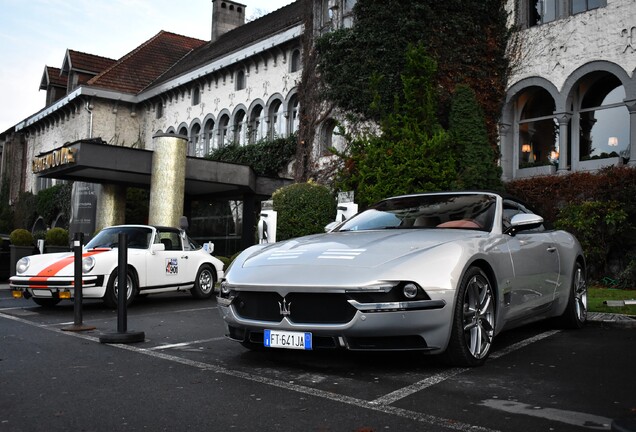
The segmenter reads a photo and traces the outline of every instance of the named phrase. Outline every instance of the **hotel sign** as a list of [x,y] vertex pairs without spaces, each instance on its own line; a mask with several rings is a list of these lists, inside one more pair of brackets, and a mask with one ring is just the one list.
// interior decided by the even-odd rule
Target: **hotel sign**
[[69,147],[63,147],[47,154],[35,157],[32,162],[32,172],[37,173],[52,168],[74,163],[77,149]]

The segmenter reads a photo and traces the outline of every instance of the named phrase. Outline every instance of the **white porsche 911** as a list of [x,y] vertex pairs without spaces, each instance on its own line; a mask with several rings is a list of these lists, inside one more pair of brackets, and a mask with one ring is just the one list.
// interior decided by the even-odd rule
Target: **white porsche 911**
[[[149,294],[170,291],[190,291],[195,298],[209,298],[213,296],[215,283],[223,277],[223,263],[194,242],[181,230],[175,228],[141,225],[121,225],[106,228],[99,232],[84,248],[82,255],[82,298],[101,298],[109,307],[117,306],[118,272],[118,242],[120,233],[126,233],[128,250],[127,299],[129,303],[139,294]],[[19,260],[16,266],[16,275],[10,278],[10,287],[16,296],[32,297],[35,303],[44,306],[53,306],[63,299],[74,298],[74,252],[33,255]]]
[[545,229],[543,218],[531,212],[519,201],[493,193],[461,192],[410,195],[386,199],[346,221],[329,232],[276,243],[253,246],[240,254],[227,271],[217,299],[228,337],[251,349],[267,347],[297,349],[339,348],[351,350],[418,350],[433,354],[444,353],[453,364],[467,366],[481,365],[489,354],[494,337],[503,330],[548,317],[559,317],[567,327],[581,327],[586,321],[587,297],[584,254],[579,243],[569,232]]

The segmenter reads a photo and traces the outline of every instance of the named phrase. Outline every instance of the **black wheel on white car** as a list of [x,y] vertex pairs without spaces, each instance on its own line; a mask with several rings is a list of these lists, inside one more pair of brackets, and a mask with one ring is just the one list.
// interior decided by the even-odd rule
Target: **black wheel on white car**
[[568,301],[566,308],[563,314],[560,318],[562,325],[567,328],[576,329],[583,327],[587,319],[587,289],[585,273],[584,269],[581,263],[577,262],[574,267]]
[[51,308],[57,305],[61,300],[62,299],[56,298],[41,298],[33,297],[33,301],[38,305],[42,307],[49,308]]
[[[118,278],[118,269],[115,269],[111,274],[109,278],[106,291],[103,300],[108,307],[115,308],[118,306],[118,288],[119,283]],[[138,288],[135,276],[129,268],[127,272],[126,283],[127,292],[126,297],[126,304],[129,305],[138,293]]]
[[494,335],[495,323],[495,298],[493,288],[486,274],[479,267],[470,267],[464,276],[459,287],[453,317],[450,340],[445,355],[453,365],[465,367],[481,366],[489,355]]
[[208,264],[203,264],[198,270],[193,288],[190,290],[192,295],[196,298],[201,299],[205,299],[209,298],[214,294],[215,278],[215,273],[212,267]]

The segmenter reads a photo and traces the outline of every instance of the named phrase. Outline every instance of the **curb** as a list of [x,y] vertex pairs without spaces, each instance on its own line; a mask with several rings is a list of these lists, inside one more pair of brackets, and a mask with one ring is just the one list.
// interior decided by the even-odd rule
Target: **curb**
[[588,324],[593,325],[598,325],[606,327],[619,328],[636,328],[636,317],[625,315],[608,313],[592,312],[588,312],[588,316],[587,320]]

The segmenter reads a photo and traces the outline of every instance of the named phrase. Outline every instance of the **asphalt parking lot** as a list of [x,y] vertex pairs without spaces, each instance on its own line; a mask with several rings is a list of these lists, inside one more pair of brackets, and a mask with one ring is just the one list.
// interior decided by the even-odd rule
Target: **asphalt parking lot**
[[82,321],[97,328],[86,332],[61,331],[74,323],[73,304],[67,301],[52,309],[42,309],[29,300],[13,300],[5,285],[0,285],[0,431],[103,431],[107,430],[312,431],[564,431],[609,430],[612,420],[636,413],[636,327],[594,323],[579,331],[565,331],[545,322],[500,334],[487,365],[475,369],[449,368],[434,358],[405,353],[298,352],[273,349],[255,353],[225,339],[215,300],[196,301],[188,294],[152,295],[133,304],[128,310],[128,329],[145,332],[145,341],[133,344],[102,344],[99,335],[117,331],[117,312],[106,308],[98,301],[85,301]]

